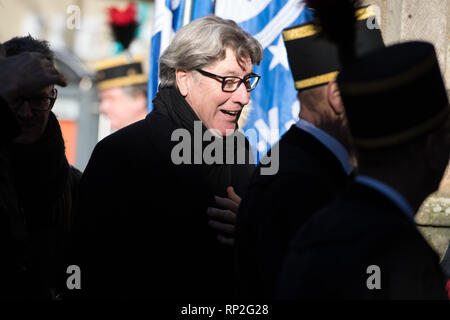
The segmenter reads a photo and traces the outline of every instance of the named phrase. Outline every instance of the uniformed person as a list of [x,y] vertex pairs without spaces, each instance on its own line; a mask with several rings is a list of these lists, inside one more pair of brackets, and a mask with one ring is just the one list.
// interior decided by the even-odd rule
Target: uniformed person
[[277,297],[286,299],[445,299],[445,281],[437,256],[415,227],[414,217],[421,204],[428,195],[436,190],[447,166],[450,153],[450,133],[449,104],[434,48],[431,44],[423,42],[409,42],[380,49],[344,67],[337,79],[358,156],[358,174],[347,190],[325,209],[315,214],[295,236],[283,265],[279,279]]
[[[240,290],[240,296],[246,298],[272,298],[276,277],[289,242],[299,227],[304,224],[314,212],[324,207],[345,187],[354,168],[346,118],[335,79],[340,67],[337,48],[330,42],[324,39],[320,31],[312,21],[286,30],[283,34],[293,76],[301,105],[300,120],[290,128],[274,148],[279,148],[279,172],[271,176],[261,175],[261,165],[253,177],[247,195],[243,200],[238,215],[236,240],[237,252],[237,266]],[[383,45],[380,30],[367,28],[367,19],[376,17],[373,7],[365,7],[357,11],[358,54],[363,54]]]
[[147,114],[147,76],[144,72],[142,61],[142,57],[133,57],[129,55],[122,55],[115,57],[99,61],[95,64],[97,81],[97,87],[99,91],[100,101],[100,112],[106,116],[110,121],[111,129],[117,130],[137,121],[144,119]]

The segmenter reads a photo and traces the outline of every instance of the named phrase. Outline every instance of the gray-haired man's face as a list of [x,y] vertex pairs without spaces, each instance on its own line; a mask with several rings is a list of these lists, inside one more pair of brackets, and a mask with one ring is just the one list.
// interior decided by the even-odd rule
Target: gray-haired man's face
[[[198,74],[194,74],[198,71],[190,71],[185,77],[177,78],[177,84],[180,91],[199,118],[207,128],[217,132],[223,136],[231,134],[236,128],[237,121],[244,106],[248,104],[250,100],[250,92],[248,92],[245,85],[241,84],[235,92],[223,92],[221,80]],[[243,62],[239,63],[233,50],[227,48],[225,58],[209,66],[204,67],[203,70],[221,76],[235,76],[243,78],[252,72],[252,61],[248,58]]]

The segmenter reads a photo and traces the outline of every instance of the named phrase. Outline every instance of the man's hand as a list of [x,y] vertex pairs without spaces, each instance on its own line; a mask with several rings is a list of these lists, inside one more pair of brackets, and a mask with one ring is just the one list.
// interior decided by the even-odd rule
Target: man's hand
[[41,53],[33,52],[26,52],[10,57],[6,57],[0,56],[0,94],[11,106],[20,95],[26,96],[34,94],[43,88],[52,85],[67,86],[64,76],[55,69],[53,62],[48,60]]
[[225,245],[232,246],[234,245],[234,238],[236,219],[236,215],[238,211],[241,199],[234,191],[233,187],[227,187],[228,198],[224,198],[215,196],[215,200],[217,207],[210,207],[207,209],[207,213],[211,220],[209,220],[209,225],[214,229],[218,231],[219,233],[217,237],[218,241]]

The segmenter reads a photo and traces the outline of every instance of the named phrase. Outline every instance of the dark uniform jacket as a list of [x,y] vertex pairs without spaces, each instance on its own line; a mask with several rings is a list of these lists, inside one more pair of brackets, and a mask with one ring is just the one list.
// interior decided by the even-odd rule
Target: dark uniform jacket
[[[445,280],[439,265],[439,259],[418,231],[412,219],[405,214],[392,200],[375,190],[359,183],[353,183],[345,193],[324,210],[315,214],[310,220],[296,235],[283,266],[278,285],[278,297],[282,299],[432,299],[446,299]],[[374,268],[379,268],[377,272]]]
[[312,214],[326,205],[342,190],[348,181],[348,177],[341,164],[332,152],[313,136],[293,125],[279,142],[279,172],[274,175],[259,175],[260,166],[252,177],[247,196],[243,199],[238,216],[236,241],[238,278],[241,298],[272,298],[277,274],[289,242],[297,230],[309,219]]
[[72,218],[76,213],[78,186],[82,173],[69,165],[66,159],[63,139],[56,117],[50,113],[46,130],[41,138],[33,144],[25,145],[11,144],[12,138],[19,133],[19,128],[13,125],[15,121],[5,102],[0,101],[2,129],[0,140],[0,229],[2,260],[0,271],[0,298],[15,299],[54,299],[64,290],[67,267],[65,257],[67,251]]
[[76,243],[79,253],[73,264],[81,264],[82,280],[82,297],[97,298],[202,298],[211,299],[231,296],[233,268],[233,258],[232,249],[222,245],[216,240],[217,233],[208,226],[207,207],[214,205],[214,195],[226,196],[226,187],[232,185],[239,196],[245,192],[253,165],[187,164],[175,165],[171,156],[173,147],[180,142],[170,140],[175,129],[192,129],[193,121],[198,119],[188,104],[175,88],[163,88],[154,101],[154,109],[145,119],[120,130],[98,143],[84,173],[81,185],[82,213],[78,222]]
[[[17,297],[25,288],[17,284],[19,277],[19,269],[16,262],[16,247],[21,246],[21,242],[23,238],[24,232],[23,228],[19,229],[13,228],[16,224],[21,227],[18,200],[11,169],[11,161],[8,149],[10,142],[20,131],[17,123],[7,103],[0,96],[0,250],[1,254],[0,273],[0,298],[4,299],[8,297]],[[16,233],[12,230],[18,230]]]

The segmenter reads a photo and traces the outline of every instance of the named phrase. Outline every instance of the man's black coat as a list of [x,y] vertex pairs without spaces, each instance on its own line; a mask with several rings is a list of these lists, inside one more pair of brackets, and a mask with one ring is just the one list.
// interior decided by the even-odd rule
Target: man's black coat
[[260,165],[252,177],[247,195],[243,200],[238,215],[236,241],[238,278],[241,298],[273,298],[275,281],[289,242],[299,227],[305,223],[313,213],[325,206],[342,190],[348,181],[348,177],[335,155],[313,136],[293,125],[279,142],[279,172],[274,175],[260,175]]
[[[14,181],[12,173],[11,158],[8,148],[11,140],[21,131],[12,112],[5,100],[0,97],[0,247],[2,262],[0,265],[0,298],[4,299],[8,297],[12,298],[19,297],[27,287],[22,285],[21,276],[16,264],[17,248],[21,243],[15,239],[22,240],[25,233],[25,229],[20,218],[20,214],[17,191],[14,185]],[[13,231],[15,225],[19,231]]]
[[0,249],[2,260],[0,267],[0,299],[55,299],[57,294],[61,293],[66,283],[66,266],[65,259],[72,218],[76,213],[78,199],[77,195],[81,172],[69,165],[66,159],[63,138],[56,118],[51,112],[44,133],[35,143],[25,145],[13,144],[13,138],[20,133],[20,129],[10,108],[4,100],[0,98]]
[[[420,234],[411,218],[406,215],[397,205],[384,195],[373,189],[358,183],[353,183],[346,192],[324,210],[316,213],[296,235],[290,249],[281,271],[278,289],[278,298],[287,299],[446,299],[444,274],[440,268],[438,257]],[[372,289],[377,283],[377,274],[378,270],[380,289]]]
[[[74,258],[74,264],[81,263],[82,283],[81,294],[86,293],[87,297],[101,298],[110,297],[136,298],[143,297],[166,298],[203,298],[211,299],[232,296],[233,250],[218,243],[215,232],[208,226],[207,207],[214,205],[214,193],[203,175],[212,167],[190,164],[174,165],[171,159],[171,151],[178,141],[171,141],[172,132],[179,128],[162,108],[158,108],[144,119],[109,136],[97,144],[81,181],[82,217],[76,224],[77,232],[75,245],[79,258]],[[251,165],[232,166],[229,182],[240,196],[245,192],[251,172]],[[225,185],[220,195],[226,196]]]

